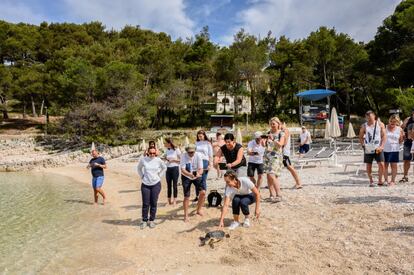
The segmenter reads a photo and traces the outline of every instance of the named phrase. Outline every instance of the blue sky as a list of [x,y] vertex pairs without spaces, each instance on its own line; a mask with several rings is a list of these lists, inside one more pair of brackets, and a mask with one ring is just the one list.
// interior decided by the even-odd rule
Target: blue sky
[[255,35],[265,36],[270,29],[275,36],[285,35],[293,39],[303,38],[322,25],[330,27],[335,27],[338,31],[347,33],[357,41],[370,41],[374,36],[378,26],[382,24],[383,19],[393,13],[396,6],[402,0],[231,0],[53,0],[0,0],[0,19],[12,22],[24,22],[38,24],[43,21],[52,22],[71,22],[80,23],[92,21],[101,21],[109,28],[120,29],[127,24],[136,25],[156,31],[163,31],[169,34],[175,39],[179,37],[189,37],[199,32],[203,26],[208,25],[212,40],[222,45],[230,44],[235,33],[242,28]]

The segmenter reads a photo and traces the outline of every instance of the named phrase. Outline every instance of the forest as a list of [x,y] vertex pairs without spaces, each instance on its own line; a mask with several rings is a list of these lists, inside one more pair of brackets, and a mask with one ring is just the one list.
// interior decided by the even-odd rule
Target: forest
[[285,36],[275,37],[270,31],[266,37],[256,37],[242,29],[234,35],[234,40],[229,46],[220,46],[210,40],[208,26],[204,27],[195,37],[174,40],[166,33],[158,33],[135,26],[126,26],[120,30],[108,30],[100,21],[81,24],[44,22],[38,25],[0,21],[0,110],[3,120],[7,120],[11,112],[34,117],[45,115],[46,109],[48,115],[62,117],[53,129],[58,133],[108,142],[127,140],[135,133],[147,128],[166,128],[189,127],[205,125],[217,99],[217,92],[223,92],[230,96],[247,96],[251,101],[251,114],[249,121],[264,122],[275,114],[289,121],[298,121],[297,112],[291,112],[298,108],[297,92],[308,89],[325,88],[338,92],[331,100],[333,106],[348,117],[352,114],[360,115],[370,108],[382,116],[388,116],[389,109],[400,108],[404,115],[409,115],[414,104],[414,0],[405,0],[398,5],[393,14],[384,19],[373,40],[366,43],[355,41],[348,35],[323,26],[312,32],[304,39],[292,40]]

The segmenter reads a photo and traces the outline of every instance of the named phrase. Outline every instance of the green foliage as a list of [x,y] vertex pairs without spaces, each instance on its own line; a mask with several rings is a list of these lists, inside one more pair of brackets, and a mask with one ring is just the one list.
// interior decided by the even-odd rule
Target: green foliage
[[48,113],[66,117],[54,129],[69,136],[85,140],[116,144],[134,142],[136,133],[148,127],[159,128],[169,127],[208,126],[208,106],[215,106],[219,92],[235,97],[235,106],[225,106],[225,113],[231,107],[235,109],[236,120],[244,121],[244,114],[238,114],[239,97],[249,97],[251,107],[249,120],[255,122],[265,122],[271,117],[277,115],[287,121],[298,121],[292,110],[297,109],[298,101],[295,95],[298,91],[317,88],[327,88],[337,91],[331,102],[342,114],[363,114],[365,110],[372,109],[385,116],[390,108],[401,108],[406,115],[414,105],[413,85],[414,55],[414,0],[403,0],[378,29],[375,39],[367,44],[357,43],[347,35],[326,27],[321,27],[310,33],[307,38],[292,41],[285,37],[273,37],[271,33],[261,39],[242,30],[235,34],[233,43],[225,48],[211,42],[208,27],[204,27],[194,38],[173,40],[166,34],[142,29],[138,26],[126,26],[120,31],[107,31],[100,21],[81,24],[64,23],[16,24],[0,21],[0,111],[5,119],[11,109],[26,113],[30,109],[34,116],[42,111],[42,106],[48,107]]

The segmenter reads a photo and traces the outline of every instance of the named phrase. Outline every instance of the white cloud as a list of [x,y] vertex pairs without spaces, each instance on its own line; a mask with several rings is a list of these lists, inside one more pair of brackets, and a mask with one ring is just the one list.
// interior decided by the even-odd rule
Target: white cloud
[[[275,36],[285,35],[292,39],[303,38],[309,35],[310,32],[316,30],[321,26],[334,27],[337,31],[346,33],[358,41],[368,41],[373,38],[378,27],[386,17],[393,13],[395,6],[402,0],[315,0],[311,1],[295,0],[249,0],[247,8],[239,12],[237,16],[238,25],[230,31],[234,33],[241,28],[243,28],[250,33],[257,35],[266,35],[270,29]],[[223,41],[228,40],[228,35],[223,37]]]
[[10,0],[11,1],[6,0],[2,0],[0,3],[0,19],[3,20],[14,23],[18,23],[22,22],[26,23],[39,24],[43,21],[48,20],[42,15],[38,14],[29,7],[21,3],[16,3],[16,1]]
[[67,12],[71,18],[75,18],[79,21],[90,21],[95,20],[100,21],[109,28],[120,29],[126,25],[140,25],[141,27],[160,32],[165,32],[173,36],[173,38],[193,36],[195,23],[185,14],[185,5],[183,0],[120,0],[116,1],[112,0],[64,0],[67,7]]

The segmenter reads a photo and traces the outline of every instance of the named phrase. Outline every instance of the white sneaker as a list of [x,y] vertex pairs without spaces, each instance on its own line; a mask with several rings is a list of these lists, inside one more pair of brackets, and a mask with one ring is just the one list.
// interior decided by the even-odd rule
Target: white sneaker
[[250,220],[247,218],[244,220],[243,227],[248,228],[250,227]]
[[229,227],[229,230],[233,230],[240,226],[240,223],[235,221],[233,221]]
[[146,228],[148,224],[146,221],[142,221],[140,225],[140,229],[142,230]]

